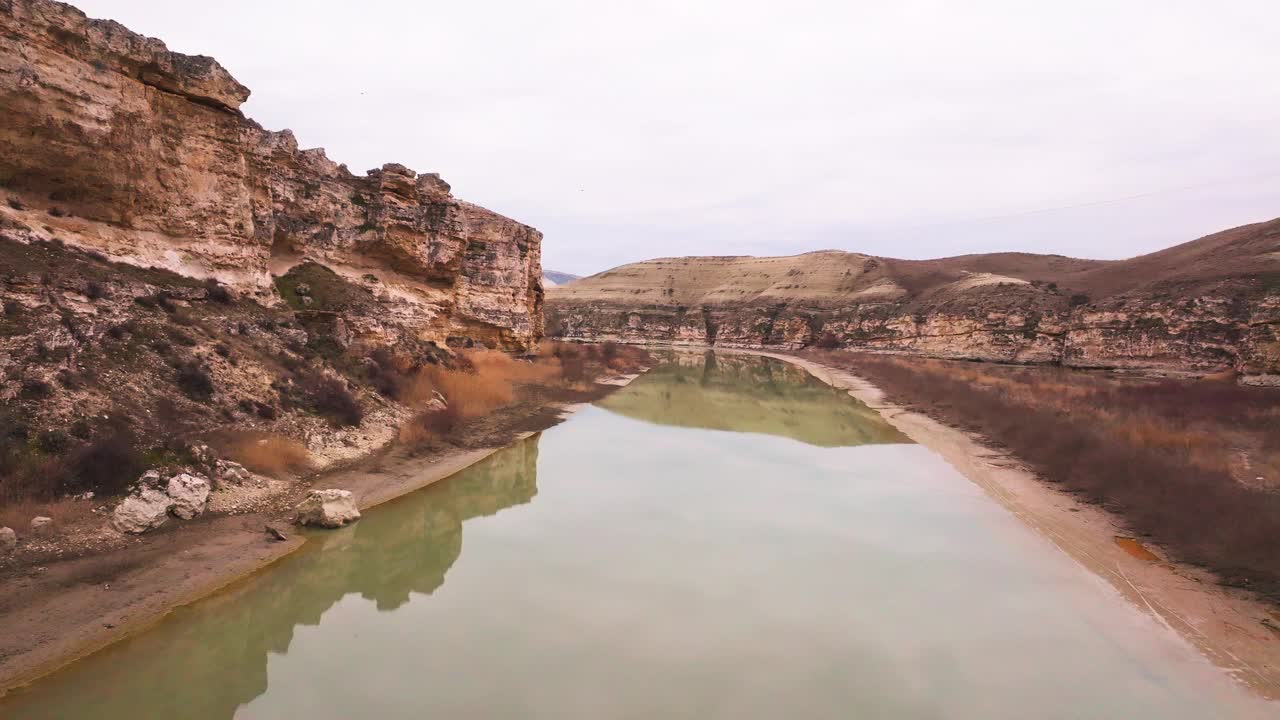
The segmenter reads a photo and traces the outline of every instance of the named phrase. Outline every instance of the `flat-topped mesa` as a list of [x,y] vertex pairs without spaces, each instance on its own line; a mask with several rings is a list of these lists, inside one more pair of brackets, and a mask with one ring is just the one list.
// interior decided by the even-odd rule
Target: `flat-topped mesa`
[[514,350],[526,347],[541,336],[541,235],[537,230],[453,197],[449,185],[434,174],[420,174],[394,163],[357,177],[316,149],[300,149],[291,131],[267,132],[238,111],[250,93],[213,59],[170,52],[161,41],[137,35],[115,22],[89,19],[76,8],[49,0],[0,0],[0,182],[9,202],[0,203],[0,233],[19,240],[53,239],[92,249],[115,260],[216,279],[267,302],[277,302],[272,279],[305,261],[323,264],[348,281],[365,285],[386,309],[383,317],[358,323],[354,330],[392,340],[399,332],[442,342],[455,335]]
[[663,258],[625,265],[548,290],[548,334],[576,339],[794,349],[816,345],[978,360],[1200,373],[1237,370],[1245,382],[1280,385],[1280,219],[1230,230],[1125,261],[1098,261],[1021,253],[1002,253],[915,261],[829,251],[785,257],[705,257]]

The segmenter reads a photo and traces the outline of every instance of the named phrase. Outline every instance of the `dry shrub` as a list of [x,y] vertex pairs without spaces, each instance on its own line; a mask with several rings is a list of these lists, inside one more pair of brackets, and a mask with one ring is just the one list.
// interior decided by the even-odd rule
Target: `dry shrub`
[[546,357],[554,357],[560,361],[563,381],[570,385],[579,385],[604,371],[630,373],[650,364],[654,361],[647,351],[639,347],[608,341],[598,344],[584,344],[555,341],[544,341],[539,347],[539,355]]
[[269,476],[279,476],[287,472],[303,472],[311,467],[311,459],[309,453],[303,444],[295,440],[278,435],[266,433],[245,433],[234,437],[228,443],[224,454],[252,471]]
[[505,353],[489,350],[472,350],[463,354],[478,374],[486,377],[505,380],[514,384],[543,384],[552,382],[559,377],[559,363],[553,358],[538,358],[534,361],[519,360]]
[[417,414],[401,427],[399,433],[399,439],[401,443],[411,446],[419,446],[431,441],[449,436],[457,429],[462,419],[461,413],[455,406],[450,405],[440,409],[423,411]]
[[136,440],[129,432],[117,431],[97,439],[71,452],[65,459],[66,473],[61,491],[73,493],[89,491],[110,494],[124,493],[128,488],[146,468],[147,464],[137,445]]
[[332,424],[342,426],[356,426],[363,420],[363,411],[355,398],[342,380],[314,371],[303,376],[298,383],[301,394],[309,408],[314,412],[329,420]]
[[449,406],[455,408],[462,417],[478,417],[510,403],[514,400],[514,389],[509,380],[503,377],[479,372],[469,372],[435,367],[427,368],[427,375],[434,388],[444,396]]
[[43,501],[29,500],[7,503],[0,507],[0,526],[13,528],[19,536],[29,536],[33,534],[30,528],[31,519],[38,516],[50,517],[55,521],[51,530],[46,530],[47,533],[56,532],[68,526],[74,526],[97,517],[93,511],[95,500],[80,500],[72,498],[63,498],[58,500]]
[[368,356],[369,363],[365,371],[368,380],[378,392],[388,398],[400,400],[407,389],[406,386],[413,382],[415,364],[410,358],[396,353],[388,347],[377,347]]
[[943,420],[978,432],[1010,450],[1046,478],[1122,514],[1135,531],[1150,535],[1180,558],[1216,570],[1227,583],[1249,586],[1276,598],[1280,593],[1280,493],[1247,486],[1233,472],[1232,460],[1241,447],[1250,448],[1255,466],[1279,467],[1274,409],[1280,401],[1280,391],[1192,381],[1134,382],[1060,369],[1021,369],[849,353],[814,353],[826,363],[848,368],[872,380],[897,402],[914,405]]
[[472,350],[460,354],[459,369],[450,369],[438,366],[427,366],[406,384],[402,394],[407,403],[426,404],[438,391],[461,418],[478,417],[515,401],[517,385],[552,384],[558,380],[561,373],[559,360],[541,357],[531,362],[517,359],[501,352],[488,350]]
[[438,391],[432,377],[433,373],[428,369],[422,369],[404,380],[399,387],[399,401],[414,407],[421,407],[435,399]]
[[400,400],[412,406],[425,407],[439,393],[447,403],[446,410],[424,410],[400,429],[400,439],[404,444],[415,445],[453,434],[462,421],[484,415],[514,402],[521,386],[558,386],[579,384],[591,378],[592,368],[627,369],[649,358],[643,351],[608,343],[598,348],[555,342],[543,342],[532,359],[517,358],[502,352],[482,349],[460,352],[454,368],[428,365],[398,382],[397,390]]
[[29,443],[24,435],[15,434],[16,428],[9,428],[0,442],[0,505],[29,501],[48,502],[64,495],[92,491],[99,494],[112,495],[123,493],[147,466],[133,435],[123,430],[114,431],[85,443],[49,453],[39,450],[37,441]]
[[207,400],[214,394],[214,385],[211,377],[206,369],[198,361],[192,360],[178,364],[176,382],[186,395],[197,400]]
[[561,370],[561,378],[564,382],[572,385],[583,382],[587,377],[587,357],[589,350],[593,351],[594,347],[555,341],[543,343],[539,351],[558,360]]

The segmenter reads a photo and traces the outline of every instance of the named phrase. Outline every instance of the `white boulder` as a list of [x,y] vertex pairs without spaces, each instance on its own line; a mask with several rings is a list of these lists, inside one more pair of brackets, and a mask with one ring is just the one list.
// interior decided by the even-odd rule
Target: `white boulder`
[[0,527],[0,555],[8,554],[16,548],[17,538],[15,531],[11,528],[7,527]]
[[241,464],[229,461],[219,460],[217,464],[218,481],[236,484],[243,484],[250,481],[252,477],[251,473]]
[[30,522],[30,527],[32,531],[38,531],[50,525],[54,522],[52,518],[45,516],[36,516]]
[[146,484],[141,484],[134,492],[117,506],[113,512],[112,525],[116,530],[126,533],[143,533],[159,527],[164,524],[173,501],[165,492]]
[[328,528],[336,528],[359,519],[360,513],[355,503],[352,493],[345,490],[327,489],[325,490],[313,490],[297,507],[296,522],[303,525],[316,525]]
[[186,473],[182,473],[172,477],[168,482],[166,490],[171,503],[169,509],[175,516],[184,519],[191,519],[202,514],[207,506],[210,493],[210,484],[208,480],[200,476]]

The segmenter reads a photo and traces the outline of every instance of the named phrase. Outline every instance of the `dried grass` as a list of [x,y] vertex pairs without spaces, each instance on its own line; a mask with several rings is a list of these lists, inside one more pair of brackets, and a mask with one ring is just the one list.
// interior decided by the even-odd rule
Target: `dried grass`
[[455,432],[462,419],[460,413],[452,406],[447,406],[441,409],[424,411],[417,414],[401,427],[399,431],[399,441],[414,448],[448,436]]
[[1280,471],[1280,431],[1276,423],[1280,391],[1242,387],[1219,381],[1142,381],[1053,368],[1021,368],[838,352],[812,354],[827,364],[849,368],[880,386],[894,401],[915,406],[938,418],[980,433],[1008,449],[1048,479],[1121,513],[1136,532],[1150,535],[1181,558],[1214,569],[1228,582],[1251,587],[1280,598],[1280,493],[1248,485],[1253,475]]
[[277,477],[287,472],[304,472],[312,466],[309,452],[303,444],[293,439],[270,433],[243,433],[235,436],[225,443],[224,454],[252,471],[269,476]]
[[480,417],[516,402],[523,387],[537,386],[580,389],[593,373],[629,371],[649,360],[648,354],[637,348],[626,348],[610,343],[597,347],[544,341],[531,358],[519,358],[497,351],[481,349],[460,352],[456,368],[433,365],[422,368],[398,384],[399,399],[412,407],[426,408],[440,394],[448,404],[445,409],[424,409],[401,427],[398,437],[402,443],[415,446],[443,438],[455,433],[465,420]]
[[560,381],[561,373],[559,362],[556,358],[539,357],[532,361],[520,360],[500,352],[488,350],[475,350],[461,353],[462,369],[450,369],[439,366],[429,366],[424,368],[406,383],[401,398],[410,404],[423,405],[433,399],[436,392],[440,393],[461,418],[478,417],[515,402],[519,385],[551,385]]
[[43,532],[51,533],[68,526],[78,525],[98,516],[93,513],[94,501],[64,498],[59,500],[45,501],[30,500],[7,503],[0,509],[0,526],[13,528],[19,536],[28,537],[41,532],[30,530],[30,519],[39,516],[51,517],[55,522]]

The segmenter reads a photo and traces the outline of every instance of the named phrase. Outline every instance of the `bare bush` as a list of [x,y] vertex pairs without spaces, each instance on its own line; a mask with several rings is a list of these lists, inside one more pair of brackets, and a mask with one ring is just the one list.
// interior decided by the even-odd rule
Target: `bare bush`
[[214,394],[213,380],[205,368],[195,360],[180,363],[177,368],[176,382],[181,390],[191,398],[199,400],[207,400]]
[[418,446],[434,440],[442,439],[454,433],[462,422],[462,416],[455,406],[449,405],[442,408],[420,412],[399,429],[399,441],[410,446]]
[[279,476],[287,472],[301,472],[310,468],[311,464],[310,454],[302,443],[280,435],[265,433],[240,433],[224,441],[224,454],[252,471],[271,476]]
[[363,411],[355,398],[340,379],[328,376],[318,372],[312,372],[304,375],[298,382],[298,386],[305,403],[313,412],[324,417],[335,425],[350,426],[358,425],[363,419]]
[[448,404],[464,417],[478,417],[510,403],[514,400],[514,389],[508,380],[478,372],[471,372],[433,367],[428,369],[428,376],[432,384],[446,399]]
[[0,446],[0,505],[28,501],[51,501],[64,495],[88,491],[108,495],[123,493],[145,468],[146,463],[132,435],[124,431],[116,431],[86,443],[73,446],[69,437],[60,434],[54,447],[50,447],[51,430],[41,433],[28,443],[25,429],[10,426]]
[[[920,359],[903,360],[881,356],[826,352],[818,358],[868,377],[896,401],[914,405],[946,421],[977,431],[1008,449],[1048,479],[1122,514],[1135,531],[1152,536],[1178,557],[1217,570],[1226,582],[1248,585],[1278,598],[1280,591],[1280,493],[1247,485],[1262,467],[1280,471],[1280,391],[1212,382],[1123,380],[1054,368],[1019,369]],[[1249,448],[1254,469],[1245,477],[1235,470],[1241,448]]]

